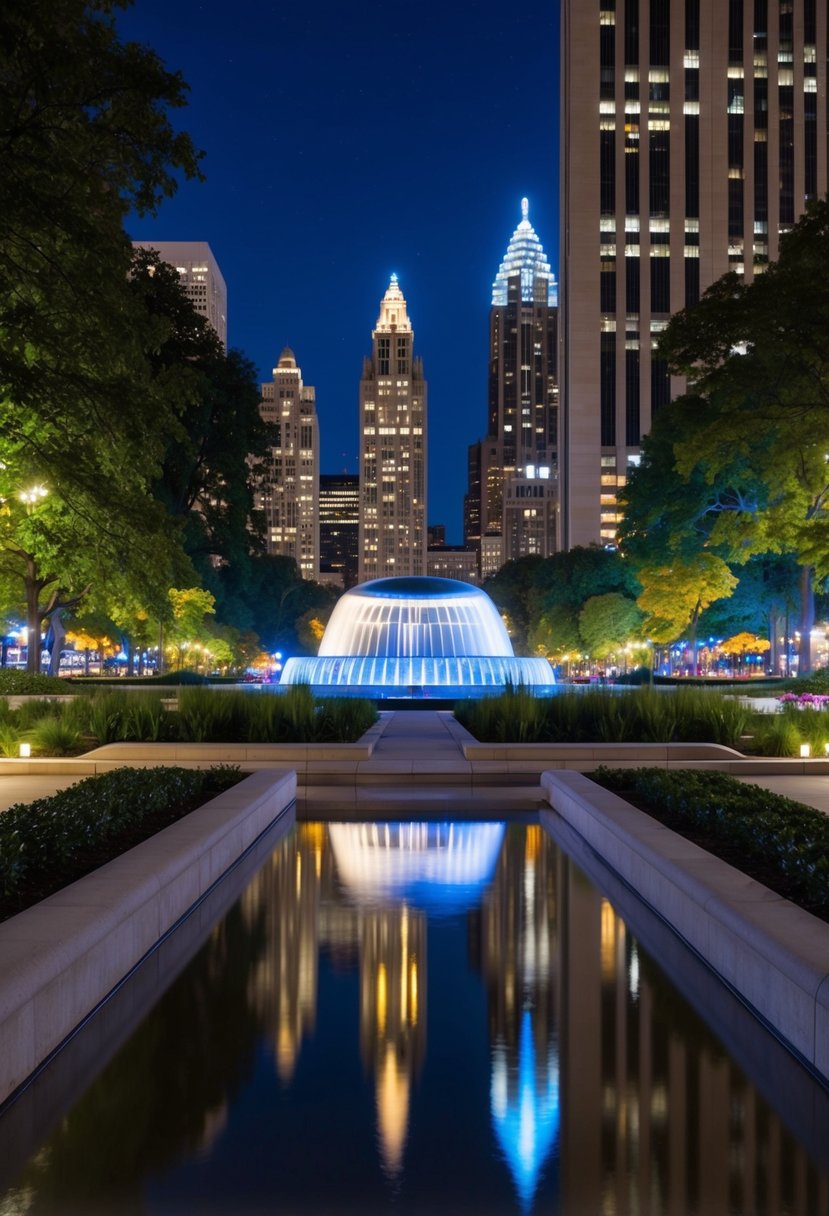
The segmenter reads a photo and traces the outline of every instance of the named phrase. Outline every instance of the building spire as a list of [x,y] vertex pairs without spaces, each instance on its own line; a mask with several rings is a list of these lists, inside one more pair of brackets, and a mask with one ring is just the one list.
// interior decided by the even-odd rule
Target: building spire
[[536,298],[536,284],[539,279],[547,283],[547,303],[552,306],[557,305],[557,286],[541,242],[528,218],[529,206],[528,198],[521,197],[521,219],[513,234],[493,285],[492,296],[492,306],[506,306],[508,295],[508,280],[519,273],[521,280],[521,299],[526,302],[533,302]]
[[380,305],[380,314],[374,331],[386,332],[393,329],[402,332],[410,332],[412,327],[407,312],[406,300],[399,285],[397,273],[391,273],[389,284]]

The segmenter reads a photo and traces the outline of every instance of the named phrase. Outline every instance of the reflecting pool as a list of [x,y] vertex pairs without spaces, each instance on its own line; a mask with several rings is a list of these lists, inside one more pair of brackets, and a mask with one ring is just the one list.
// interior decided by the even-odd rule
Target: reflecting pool
[[[726,993],[720,1016],[736,1042],[728,1052],[692,1005],[715,1006],[693,960],[682,963],[690,1004],[633,934],[613,902],[531,817],[500,823],[300,824],[276,846],[189,960],[162,964],[179,975],[140,1019],[140,972],[0,1120],[0,1215],[5,1216],[214,1216],[315,1216],[321,1214],[648,1216],[819,1216],[829,1212],[829,1183],[820,1139],[827,1095]],[[80,1094],[72,1052],[100,1068]],[[133,1014],[139,1023],[120,1043],[113,1021]],[[756,1060],[754,1083],[743,1069]]]

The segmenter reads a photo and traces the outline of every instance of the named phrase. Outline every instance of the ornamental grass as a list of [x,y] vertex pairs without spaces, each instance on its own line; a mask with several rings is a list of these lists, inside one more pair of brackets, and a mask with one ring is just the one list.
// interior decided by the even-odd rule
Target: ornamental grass
[[658,691],[650,688],[637,688],[622,692],[603,689],[565,691],[548,698],[537,698],[524,689],[510,690],[499,696],[458,703],[455,709],[456,718],[478,739],[485,742],[615,743],[638,742],[713,742],[737,748],[752,719],[751,711],[735,699],[724,698],[716,691],[697,688]]

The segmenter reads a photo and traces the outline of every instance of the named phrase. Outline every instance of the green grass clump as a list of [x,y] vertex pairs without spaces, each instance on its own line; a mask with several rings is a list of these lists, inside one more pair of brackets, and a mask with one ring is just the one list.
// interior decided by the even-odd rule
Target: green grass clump
[[642,768],[622,770],[599,768],[591,776],[601,785],[621,793],[630,793],[642,807],[670,827],[694,838],[701,845],[824,920],[829,920],[829,817],[820,812],[754,785],[746,784],[726,774],[708,771]]
[[479,740],[489,742],[616,743],[635,742],[711,742],[737,747],[751,719],[750,711],[736,700],[724,698],[717,692],[696,688],[686,688],[661,692],[645,686],[621,693],[600,689],[563,692],[549,698],[537,698],[526,689],[509,690],[500,696],[458,703],[455,710],[456,717]]
[[27,740],[31,743],[33,754],[37,756],[73,756],[83,750],[83,742],[79,731],[61,718],[53,716],[45,716],[34,723],[26,733]]
[[175,710],[167,708],[162,690],[140,691],[99,688],[89,694],[69,700],[30,699],[14,711],[0,698],[0,754],[16,755],[22,737],[32,742],[35,755],[69,755],[88,747],[123,742],[287,743],[354,742],[377,721],[378,714],[373,702],[355,698],[316,699],[307,686],[297,686],[282,694],[257,690],[215,690],[199,687],[182,688]]
[[93,870],[183,816],[240,779],[239,769],[220,766],[204,770],[186,770],[181,768],[121,769],[85,779],[53,796],[28,804],[16,804],[0,815],[0,919],[7,918]]

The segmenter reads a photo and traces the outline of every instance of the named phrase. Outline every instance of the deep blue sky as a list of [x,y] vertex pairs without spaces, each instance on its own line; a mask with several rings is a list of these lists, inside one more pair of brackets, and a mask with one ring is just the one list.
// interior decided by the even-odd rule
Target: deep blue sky
[[189,107],[174,118],[204,151],[205,183],[186,183],[154,219],[129,224],[134,239],[208,240],[228,285],[229,343],[247,353],[267,380],[284,344],[294,349],[306,383],[316,386],[324,473],[358,469],[358,383],[381,299],[393,271],[399,275],[429,387],[429,522],[445,522],[449,542],[461,543],[467,447],[485,432],[488,317],[491,284],[519,215],[522,194],[530,198],[530,216],[558,276],[558,0],[528,0],[513,6],[491,0],[275,3],[265,0],[138,0],[118,21],[124,36],[150,44],[170,68],[179,69],[191,87]]

